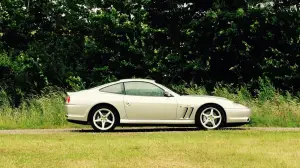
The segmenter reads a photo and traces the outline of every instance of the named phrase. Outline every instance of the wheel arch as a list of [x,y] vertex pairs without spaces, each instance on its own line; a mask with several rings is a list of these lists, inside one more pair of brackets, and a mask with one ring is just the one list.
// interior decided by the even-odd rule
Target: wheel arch
[[108,107],[113,108],[116,112],[118,120],[117,119],[117,124],[121,123],[120,122],[120,116],[119,112],[116,107],[111,104],[107,103],[100,103],[96,104],[89,110],[88,115],[87,121],[88,123],[91,122],[92,116],[92,112],[96,109],[100,107]]
[[196,115],[197,117],[197,114],[201,112],[200,110],[206,107],[213,106],[221,109],[221,111],[224,115],[225,121],[224,119],[224,124],[228,123],[227,122],[227,115],[225,109],[220,105],[216,103],[206,103],[204,104],[203,104],[197,109],[195,117],[195,122],[197,122]]

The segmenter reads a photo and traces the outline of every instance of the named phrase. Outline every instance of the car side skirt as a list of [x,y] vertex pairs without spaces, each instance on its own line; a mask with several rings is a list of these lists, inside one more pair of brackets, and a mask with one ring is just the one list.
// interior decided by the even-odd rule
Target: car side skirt
[[195,124],[195,120],[135,120],[121,119],[120,122],[120,124]]

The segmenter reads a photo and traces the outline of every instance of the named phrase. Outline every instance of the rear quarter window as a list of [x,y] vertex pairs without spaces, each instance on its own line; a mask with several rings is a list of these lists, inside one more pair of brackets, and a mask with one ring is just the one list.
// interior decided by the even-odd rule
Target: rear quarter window
[[106,87],[99,90],[101,92],[111,93],[118,94],[123,94],[123,88],[122,84],[123,85],[122,83],[118,83],[118,84],[111,85]]

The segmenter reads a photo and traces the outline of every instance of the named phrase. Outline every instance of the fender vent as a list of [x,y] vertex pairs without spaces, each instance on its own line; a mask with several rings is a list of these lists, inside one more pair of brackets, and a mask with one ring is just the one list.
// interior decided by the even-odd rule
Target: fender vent
[[186,107],[185,109],[186,109],[184,114],[183,117],[184,119],[186,115],[189,108]]
[[189,119],[191,117],[194,110],[194,107],[185,107],[183,111],[184,111],[182,119]]
[[194,110],[194,107],[191,107],[191,111],[189,117],[190,118]]

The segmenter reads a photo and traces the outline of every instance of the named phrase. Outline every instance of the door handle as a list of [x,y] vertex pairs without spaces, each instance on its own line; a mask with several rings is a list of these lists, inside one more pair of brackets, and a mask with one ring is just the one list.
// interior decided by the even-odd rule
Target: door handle
[[130,106],[130,103],[128,102],[125,103],[127,104],[125,105]]

